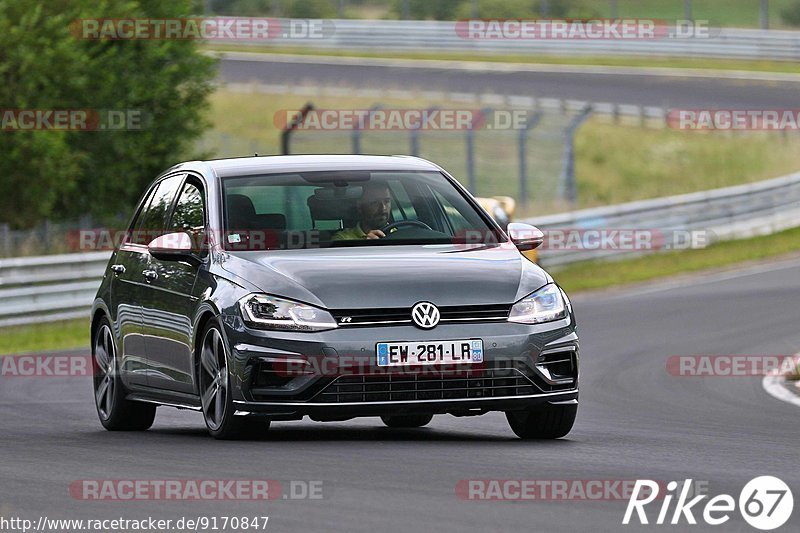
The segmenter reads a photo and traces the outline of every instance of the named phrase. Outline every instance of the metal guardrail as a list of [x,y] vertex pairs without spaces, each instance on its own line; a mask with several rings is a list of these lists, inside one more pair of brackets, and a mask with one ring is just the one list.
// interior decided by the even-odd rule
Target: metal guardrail
[[[319,49],[383,51],[455,51],[462,52],[573,55],[694,57],[782,60],[800,60],[800,32],[779,30],[738,29],[728,28],[718,29],[712,28],[707,37],[659,38],[646,40],[612,39],[468,39],[458,35],[456,22],[442,21],[370,20],[334,20],[325,22],[327,30],[321,35],[305,37],[293,35],[289,38],[241,40],[230,42],[245,48],[254,45],[298,46]],[[282,18],[282,27],[287,27],[291,22]]]
[[[791,175],[755,183],[700,192],[584,210],[542,217],[534,217],[523,221],[536,225],[545,232],[559,230],[559,237],[567,230],[577,230],[577,235],[585,235],[584,231],[593,229],[649,231],[664,238],[662,249],[679,249],[684,243],[674,242],[675,236],[680,237],[686,232],[704,231],[707,237],[718,240],[731,240],[769,234],[800,226],[800,172]],[[566,246],[555,251],[556,246],[544,248],[539,255],[539,263],[548,268],[591,259],[629,258],[633,255],[642,255],[650,250],[622,250],[609,247],[602,249],[590,249]]]
[[0,327],[10,326],[77,318],[88,318],[90,308],[111,253],[109,252],[84,253],[4,259],[0,259]]
[[[757,183],[676,196],[590,209],[523,220],[536,225],[546,233],[553,230],[626,229],[659,231],[668,236],[671,230],[706,231],[723,240],[770,234],[781,230],[800,226],[800,172],[791,175]],[[109,258],[110,252],[86,253],[7,259],[0,260],[0,327],[75,318],[87,318],[90,306]],[[647,252],[647,250],[621,251],[613,249],[556,251],[545,249],[540,252],[539,259],[543,266],[550,267],[599,258],[622,258]]]

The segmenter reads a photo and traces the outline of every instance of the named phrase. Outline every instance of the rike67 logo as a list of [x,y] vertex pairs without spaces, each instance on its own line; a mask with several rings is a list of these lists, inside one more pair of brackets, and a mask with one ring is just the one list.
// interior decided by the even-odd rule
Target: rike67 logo
[[[737,509],[737,502],[732,495],[722,494],[713,497],[701,504],[709,496],[704,494],[689,499],[693,484],[691,479],[686,479],[680,488],[678,482],[672,481],[667,484],[665,493],[660,495],[660,489],[664,486],[652,480],[637,480],[630,498],[622,523],[626,525],[638,522],[644,525],[651,524],[652,516],[648,517],[645,507],[657,500],[661,503],[657,517],[653,523],[658,525],[667,524],[677,525],[683,523],[694,525],[698,523],[695,514],[699,515],[706,524],[715,526],[724,524],[730,520],[731,514]],[[771,476],[760,476],[749,481],[740,492],[738,499],[738,509],[745,521],[753,527],[762,530],[774,530],[785,524],[791,516],[793,509],[793,495],[788,485],[778,478]],[[671,504],[677,495],[677,500],[673,509]]]

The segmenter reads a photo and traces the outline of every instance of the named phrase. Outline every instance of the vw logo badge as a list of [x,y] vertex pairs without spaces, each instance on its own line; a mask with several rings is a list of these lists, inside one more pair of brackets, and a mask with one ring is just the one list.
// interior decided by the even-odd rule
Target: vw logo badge
[[419,302],[413,306],[411,311],[413,322],[419,327],[423,329],[432,329],[440,322],[440,311],[435,305],[429,302]]

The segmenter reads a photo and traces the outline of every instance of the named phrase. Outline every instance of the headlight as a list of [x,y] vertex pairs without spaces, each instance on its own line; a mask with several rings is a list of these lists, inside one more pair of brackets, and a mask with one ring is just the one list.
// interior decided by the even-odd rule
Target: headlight
[[239,301],[243,318],[247,325],[255,328],[262,329],[303,331],[320,331],[339,327],[333,317],[328,311],[302,303],[267,295],[251,294]]
[[535,292],[514,304],[511,309],[508,320],[512,322],[528,324],[537,324],[562,319],[567,316],[567,310],[561,290],[554,284],[548,284]]

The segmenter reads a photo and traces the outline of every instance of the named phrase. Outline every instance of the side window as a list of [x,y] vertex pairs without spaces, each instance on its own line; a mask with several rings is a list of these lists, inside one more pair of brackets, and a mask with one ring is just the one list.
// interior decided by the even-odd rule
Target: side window
[[155,194],[161,184],[159,183],[155,185],[155,186],[148,190],[146,195],[142,201],[141,206],[135,216],[128,229],[128,233],[125,239],[125,242],[137,242],[135,236],[133,233],[140,224],[144,214],[147,210],[153,195]]
[[442,195],[439,191],[434,191],[434,194],[437,200],[444,212],[445,216],[455,236],[466,231],[473,226],[452,204],[449,200]]
[[393,199],[392,210],[392,217],[394,221],[417,219],[418,217],[407,191],[401,182],[392,180],[388,182]]
[[187,182],[184,186],[178,199],[169,227],[170,232],[174,232],[185,231],[191,234],[201,232],[204,228],[205,223],[203,195],[200,189],[193,183]]
[[149,201],[139,217],[138,222],[135,227],[132,242],[136,244],[146,245],[155,238],[163,234],[168,213],[183,178],[183,176],[175,176],[164,180],[156,188],[151,196]]
[[192,238],[192,242],[195,243],[194,248],[198,251],[202,249],[205,226],[205,215],[203,194],[199,186],[191,182],[186,182],[179,196],[168,227],[168,232],[187,232]]

